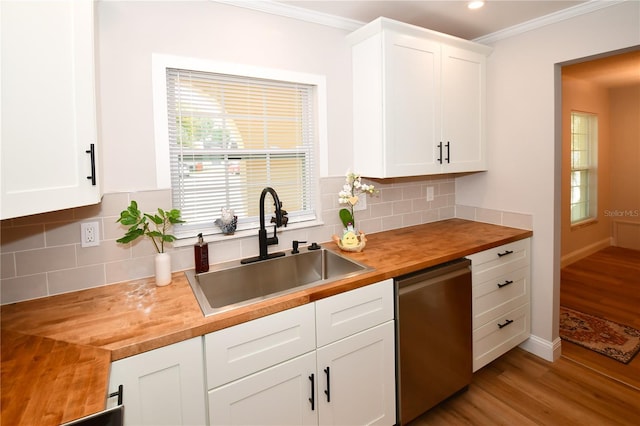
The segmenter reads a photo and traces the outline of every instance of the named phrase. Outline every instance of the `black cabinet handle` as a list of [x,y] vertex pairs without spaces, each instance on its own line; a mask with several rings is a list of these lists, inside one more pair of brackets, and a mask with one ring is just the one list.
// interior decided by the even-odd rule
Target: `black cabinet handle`
[[330,367],[326,367],[324,370],[325,374],[326,374],[327,388],[324,392],[326,394],[327,398],[327,402],[330,402]]
[[315,378],[313,372],[309,377],[309,379],[311,383],[311,396],[309,399],[309,400],[311,404],[311,410],[313,411],[315,408]]
[[449,140],[446,144],[447,152],[447,157],[445,159],[447,163],[450,163],[450,144]]
[[118,387],[118,391],[116,392],[114,392],[108,395],[109,398],[117,396],[118,397],[117,402],[118,405],[122,405],[123,401],[123,386],[121,383]]
[[501,329],[509,325],[515,321],[507,319],[505,323],[503,324],[498,323],[497,326],[498,324],[499,329]]
[[513,283],[513,281],[511,280],[506,280],[505,282],[501,284],[502,283],[497,283],[497,286],[498,288],[502,288],[509,285]]
[[496,254],[500,257],[502,257],[513,253],[514,252],[510,250],[506,250],[506,251],[502,253],[500,253]]
[[86,177],[88,178],[86,179],[91,180],[93,186],[97,185],[96,184],[95,160],[95,144],[91,143],[93,144],[90,144],[90,149],[85,152],[89,154],[90,154],[91,170],[91,175]]
[[438,144],[439,152],[438,162],[441,164],[443,163],[443,143],[441,142]]

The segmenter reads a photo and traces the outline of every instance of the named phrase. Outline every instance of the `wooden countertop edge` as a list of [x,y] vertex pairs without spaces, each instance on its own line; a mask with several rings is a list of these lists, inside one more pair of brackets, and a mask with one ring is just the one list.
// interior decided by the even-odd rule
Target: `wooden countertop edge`
[[[203,317],[183,272],[174,273],[174,284],[157,291],[173,291],[181,297],[185,316],[183,323],[143,335],[132,335],[130,339],[95,339],[87,343],[78,343],[72,338],[47,336],[47,330],[36,331],[32,334],[18,330],[5,329],[6,323],[2,321],[3,352],[2,357],[2,423],[20,424],[22,418],[39,419],[38,423],[55,425],[98,412],[105,408],[106,392],[110,367],[110,362],[162,347],[305,304],[377,282],[413,272],[505,244],[533,236],[533,231],[510,228],[487,224],[477,224],[481,226],[510,229],[509,235],[471,244],[462,249],[455,249],[442,255],[429,257],[420,261],[407,261],[400,264],[388,264],[363,274],[335,282],[299,291],[208,317]],[[62,346],[62,352],[72,353],[71,359],[77,354],[89,353],[88,358],[96,357],[95,361],[83,364],[82,369],[91,373],[91,385],[82,382],[74,372],[79,368],[76,361],[49,371],[54,376],[77,378],[44,394],[59,396],[50,398],[56,405],[46,409],[43,404],[15,409],[16,400],[7,395],[14,385],[7,377],[13,373],[11,360],[5,358],[5,337],[8,333],[37,341],[44,339],[48,342],[59,342]],[[121,284],[132,288],[132,294],[143,297],[146,292],[156,291],[152,278]],[[361,253],[347,253],[348,256],[367,265],[368,253],[376,253],[374,248]],[[93,291],[108,300],[108,290],[88,289],[77,293]],[[339,252],[335,243],[325,243],[323,247]],[[475,223],[459,219],[444,221],[456,224]],[[369,239],[379,243],[382,235],[374,234]],[[24,390],[20,390],[14,398],[25,399]],[[97,401],[88,401],[87,395],[97,395]],[[54,378],[53,384],[59,386],[63,383]],[[17,324],[18,329],[26,324]],[[38,396],[43,393],[37,389]]]
[[[1,337],[1,347],[2,408],[0,424],[47,424],[58,425],[104,410],[112,354],[107,350],[89,346],[68,343],[3,329]],[[38,421],[34,422],[34,413],[39,413]],[[83,392],[75,392],[80,388]]]

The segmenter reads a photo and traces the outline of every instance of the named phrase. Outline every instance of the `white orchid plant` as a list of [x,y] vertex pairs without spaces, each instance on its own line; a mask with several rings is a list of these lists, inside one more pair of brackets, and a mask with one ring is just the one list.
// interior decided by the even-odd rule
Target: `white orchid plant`
[[339,193],[339,203],[348,205],[340,210],[339,215],[345,228],[355,228],[354,207],[359,202],[359,195],[363,194],[376,195],[379,191],[375,189],[373,185],[366,184],[362,183],[360,175],[351,172],[347,172],[345,182],[342,189]]

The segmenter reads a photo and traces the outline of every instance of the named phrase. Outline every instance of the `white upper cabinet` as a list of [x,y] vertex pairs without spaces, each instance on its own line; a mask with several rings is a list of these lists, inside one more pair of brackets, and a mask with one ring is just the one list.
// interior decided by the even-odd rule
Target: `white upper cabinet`
[[484,113],[486,55],[491,51],[488,47],[450,36],[384,18],[378,19],[349,35],[349,40],[353,46],[354,168],[365,176],[383,178],[486,170],[485,154]]
[[2,1],[0,5],[2,50],[1,71],[2,124],[1,145],[1,163],[2,167],[0,215],[3,219],[98,203],[101,198],[100,180],[95,176],[99,173],[96,113],[94,46],[94,1],[67,0],[63,1]]

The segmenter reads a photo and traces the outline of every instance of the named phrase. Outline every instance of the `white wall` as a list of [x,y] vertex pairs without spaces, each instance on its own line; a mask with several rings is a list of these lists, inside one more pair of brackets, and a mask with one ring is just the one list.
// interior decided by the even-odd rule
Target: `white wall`
[[559,218],[559,164],[560,141],[556,141],[555,64],[571,60],[640,44],[640,2],[629,1],[495,42],[493,54],[489,57],[487,73],[489,172],[458,178],[456,182],[456,204],[533,214],[532,265],[532,332],[534,336],[527,348],[547,359],[559,356],[558,331],[560,235]]
[[151,54],[160,53],[324,75],[327,81],[328,114],[329,176],[343,175],[351,164],[352,139],[351,88],[351,60],[350,47],[345,40],[346,31],[324,26],[208,1],[144,2],[125,1],[121,2],[98,2],[98,65],[100,129],[104,169],[104,189],[105,193],[156,189],[151,71]]

